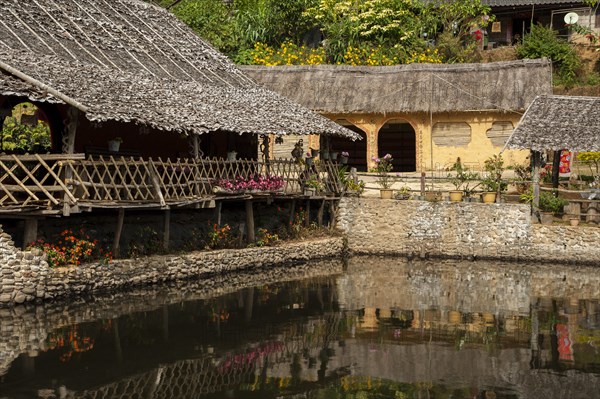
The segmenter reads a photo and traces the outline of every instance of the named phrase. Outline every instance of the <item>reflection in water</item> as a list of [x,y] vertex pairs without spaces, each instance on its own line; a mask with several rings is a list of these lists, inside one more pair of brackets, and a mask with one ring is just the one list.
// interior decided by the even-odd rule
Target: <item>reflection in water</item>
[[411,262],[398,258],[352,258],[345,267],[335,261],[270,270],[258,270],[214,279],[93,298],[74,303],[0,310],[0,398],[264,398],[287,397],[330,398],[543,398],[595,397],[600,390],[600,277],[594,268],[449,261]]

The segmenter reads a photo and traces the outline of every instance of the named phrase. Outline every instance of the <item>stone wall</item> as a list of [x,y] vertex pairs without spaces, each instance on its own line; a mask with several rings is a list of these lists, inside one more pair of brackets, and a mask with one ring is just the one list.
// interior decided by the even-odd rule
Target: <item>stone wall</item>
[[196,277],[282,264],[306,262],[307,260],[341,257],[344,251],[344,243],[341,237],[328,238],[303,242],[288,243],[278,246],[270,247],[194,252],[181,255],[166,255],[135,259],[119,260],[110,264],[98,263],[65,268],[49,268],[40,251],[21,251],[15,247],[9,235],[0,230],[0,305],[18,304],[39,299],[51,299],[66,296],[102,291],[108,291],[130,287],[180,280]]
[[399,254],[412,256],[473,257],[486,258],[584,263],[600,265],[600,228],[583,226],[547,225],[533,224],[528,204],[489,204],[462,202],[457,203],[439,202],[383,200],[376,198],[346,198],[341,201],[338,217],[338,226],[347,235],[349,252],[363,254]]

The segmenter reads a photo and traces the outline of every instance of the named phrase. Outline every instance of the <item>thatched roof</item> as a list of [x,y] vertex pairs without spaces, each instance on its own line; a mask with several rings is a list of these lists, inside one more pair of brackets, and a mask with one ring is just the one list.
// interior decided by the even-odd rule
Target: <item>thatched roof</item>
[[534,101],[523,116],[506,145],[509,149],[530,149],[538,151],[567,149],[574,151],[600,151],[600,97],[545,96],[541,96]]
[[[210,46],[170,13],[158,7],[136,0],[2,0],[0,9],[0,95],[25,97],[35,101],[74,102],[90,120],[101,121],[111,120],[128,121],[152,126],[160,129],[189,133],[202,133],[219,129],[243,133],[272,134],[332,134],[356,138],[354,133],[274,93],[259,87],[242,73],[231,61]],[[43,84],[57,91],[51,95]]]
[[450,65],[428,64],[415,64],[384,67],[359,67],[330,65],[312,66],[290,66],[272,67],[252,66],[240,67],[246,74],[267,88],[277,92],[315,111],[327,113],[364,113],[419,112],[444,112],[482,110],[497,110],[524,111],[538,94],[552,94],[551,65],[548,60],[522,60],[484,64],[454,64]]

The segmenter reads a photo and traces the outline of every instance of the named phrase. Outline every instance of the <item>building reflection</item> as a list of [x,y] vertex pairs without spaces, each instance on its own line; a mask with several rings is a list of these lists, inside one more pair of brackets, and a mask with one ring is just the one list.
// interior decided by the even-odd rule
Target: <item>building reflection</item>
[[[0,337],[0,346],[14,350],[1,352],[8,360],[0,388],[8,399],[17,381],[26,381],[39,397],[111,397],[177,398],[208,397],[286,397],[314,391],[403,397],[446,395],[454,397],[551,397],[560,389],[568,396],[593,397],[600,386],[600,313],[598,305],[600,284],[596,269],[450,261],[412,262],[401,259],[379,258],[353,258],[342,273],[339,265],[326,265],[310,279],[281,284],[246,274],[240,289],[224,295],[221,285],[186,300],[164,302],[167,297],[180,298],[182,287],[173,287],[174,293],[162,293],[164,304],[150,306],[136,297],[107,306],[100,298],[83,306],[56,311],[49,308],[30,310],[37,315],[44,313],[45,317],[27,318],[13,312],[11,322],[22,336],[40,335],[39,345],[29,343],[25,350],[5,336]],[[65,319],[84,321],[65,324]],[[2,322],[9,322],[5,313]]]

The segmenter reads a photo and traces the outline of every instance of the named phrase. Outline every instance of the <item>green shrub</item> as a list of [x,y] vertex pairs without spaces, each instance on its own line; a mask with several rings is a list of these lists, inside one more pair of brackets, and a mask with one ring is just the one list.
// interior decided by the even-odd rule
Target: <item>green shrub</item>
[[523,43],[517,47],[517,54],[519,58],[526,58],[533,59],[546,57],[552,60],[556,76],[556,83],[568,86],[572,85],[577,82],[577,71],[581,65],[581,61],[573,48],[565,41],[558,38],[556,32],[550,28],[539,25],[535,25],[531,27],[531,32],[525,36]]

